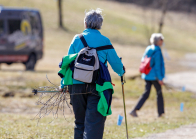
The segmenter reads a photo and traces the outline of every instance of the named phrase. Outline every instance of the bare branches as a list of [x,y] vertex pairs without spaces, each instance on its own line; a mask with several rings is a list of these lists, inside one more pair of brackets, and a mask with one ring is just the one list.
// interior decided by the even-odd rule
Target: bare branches
[[99,96],[98,94],[92,93],[94,91],[92,91],[85,93],[77,93],[69,94],[69,93],[66,86],[63,90],[63,92],[59,92],[58,87],[53,87],[45,86],[43,87],[34,88],[33,90],[36,90],[37,94],[39,94],[40,95],[36,103],[38,106],[42,106],[41,107],[38,113],[38,114],[33,118],[38,120],[38,121],[37,125],[39,123],[40,119],[48,115],[52,114],[54,118],[54,119],[58,118],[58,114],[61,113],[62,113],[66,121],[65,114],[66,105],[69,109],[72,114],[72,109],[69,103],[70,95],[78,95],[87,94],[91,94]]
[[39,95],[39,97],[36,103],[39,106],[41,106],[40,110],[34,118],[38,120],[37,124],[39,123],[40,119],[48,115],[52,114],[54,118],[54,119],[58,118],[58,115],[61,111],[66,121],[65,115],[65,113],[66,105],[69,109],[72,114],[72,109],[69,103],[70,96],[73,95],[91,94],[99,96],[98,94],[92,93],[93,91],[92,89],[90,92],[82,93],[76,93],[70,94],[68,90],[68,86],[64,87],[63,92],[61,92],[59,91],[59,87],[53,83],[48,79],[47,74],[46,77],[49,83],[53,85],[52,87],[48,86],[38,87],[33,88],[32,92]]
[[[67,91],[67,86],[61,94],[61,92],[51,93],[40,93],[39,99],[37,100],[36,104],[41,106],[40,110],[37,115],[36,115],[34,119],[37,119],[39,124],[39,120],[44,117],[50,114],[53,114],[54,119],[58,118],[58,114],[61,110],[65,118],[65,110],[66,106],[64,105],[68,105],[67,106],[70,110],[72,112],[71,108],[68,102],[68,101],[70,98],[69,93]],[[38,92],[41,91],[57,91],[58,89],[59,88],[44,86],[46,87],[41,87],[37,88]]]
[[46,77],[48,81],[48,82],[57,87],[58,87],[58,86],[51,82],[48,77],[46,73]]

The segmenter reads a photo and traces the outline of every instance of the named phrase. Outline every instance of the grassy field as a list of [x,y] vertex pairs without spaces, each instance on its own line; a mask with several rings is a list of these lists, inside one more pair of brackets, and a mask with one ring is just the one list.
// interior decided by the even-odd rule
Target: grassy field
[[[37,84],[32,75],[31,85],[29,82],[31,81],[18,80],[20,78],[16,77],[18,81],[16,84],[14,80],[5,82],[5,87],[1,86],[0,103],[0,123],[0,138],[19,138],[30,139],[51,138],[55,139],[68,138],[73,139],[74,115],[66,107],[66,121],[60,112],[58,119],[54,119],[52,115],[49,115],[41,119],[38,125],[36,119],[32,120],[38,112],[40,107],[35,105],[38,98],[38,96],[34,96],[30,94],[31,87],[35,85],[45,85],[49,86],[50,84],[44,81],[39,80]],[[155,90],[153,89],[151,93],[150,97],[142,109],[138,113],[140,118],[133,118],[128,114],[136,103],[139,97],[143,93],[144,82],[140,79],[133,80],[135,81],[128,80],[125,86],[125,92],[126,100],[129,135],[133,138],[134,137],[146,136],[152,133],[163,132],[169,129],[177,128],[182,125],[194,123],[196,122],[195,115],[196,112],[195,107],[196,104],[195,97],[192,93],[173,90],[167,90],[163,88],[165,104],[165,111],[166,113],[164,118],[157,118],[156,105],[156,99]],[[116,126],[118,114],[123,115],[123,104],[121,92],[121,88],[119,80],[112,80],[117,85],[114,87],[115,91],[113,99],[112,108],[113,114],[107,118],[104,135],[104,139],[121,139],[125,138],[125,126],[124,121],[121,126]],[[13,92],[14,97],[2,97],[6,92]],[[180,103],[184,102],[184,111],[180,113]],[[37,73],[32,73],[35,77]],[[20,77],[26,75],[20,75]]]
[[[111,1],[67,0],[63,0],[63,9],[64,23],[66,30],[59,29],[57,25],[57,5],[56,1],[52,0],[43,1],[39,0],[1,0],[0,4],[5,6],[18,7],[25,7],[36,8],[40,10],[42,15],[45,33],[44,34],[45,49],[44,58],[37,63],[36,72],[30,72],[24,71],[24,66],[21,64],[14,64],[10,66],[1,63],[0,78],[0,138],[22,138],[27,139],[52,138],[56,139],[61,138],[73,138],[74,116],[67,111],[66,116],[67,122],[61,115],[51,123],[53,117],[49,115],[41,120],[37,127],[37,120],[31,120],[40,109],[35,103],[38,97],[31,94],[31,89],[36,86],[45,86],[51,85],[46,78],[46,73],[52,82],[58,85],[60,80],[57,74],[59,69],[58,64],[61,60],[62,56],[66,54],[70,43],[74,35],[83,31],[83,25],[84,11],[89,9],[98,7],[104,9],[104,24],[101,33],[110,38],[119,56],[123,56],[123,62],[126,67],[127,72],[126,74],[127,78],[132,75],[138,74],[138,69],[141,57],[148,42],[146,35],[146,28],[150,29],[154,27],[156,31],[160,14],[158,10],[145,9],[133,5],[116,3]],[[176,128],[182,125],[196,122],[195,115],[196,114],[195,107],[196,104],[195,97],[192,93],[173,90],[169,91],[164,88],[164,93],[166,113],[165,118],[157,118],[156,101],[155,91],[153,90],[149,99],[139,113],[139,118],[133,118],[128,115],[128,124],[130,137],[146,136],[151,133],[162,132],[168,129]],[[186,15],[182,13],[177,13],[169,12],[166,18],[163,33],[165,37],[165,45],[171,57],[170,61],[166,60],[166,65],[167,73],[187,70],[187,68],[182,66],[178,63],[183,57],[185,53],[189,53],[196,52],[195,39],[196,35],[195,32],[196,18],[192,15]],[[104,139],[118,139],[125,138],[125,129],[124,122],[121,127],[116,125],[118,113],[123,115],[123,105],[119,77],[113,75],[113,83],[116,83],[114,97],[112,106],[113,114],[107,118],[104,135]],[[133,80],[128,80],[125,86],[127,113],[133,108],[144,89],[144,82],[140,79]],[[185,105],[184,112],[180,112],[180,104],[182,101]],[[5,93],[13,93],[14,97],[4,98]],[[114,75],[112,71],[110,72]]]

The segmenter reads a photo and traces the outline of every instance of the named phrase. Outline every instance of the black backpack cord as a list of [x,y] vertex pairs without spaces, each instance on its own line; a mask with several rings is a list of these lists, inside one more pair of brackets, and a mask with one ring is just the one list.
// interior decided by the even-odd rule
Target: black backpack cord
[[88,47],[88,45],[85,39],[84,40],[84,36],[81,34],[79,34],[79,37],[82,42],[84,46],[84,47]]

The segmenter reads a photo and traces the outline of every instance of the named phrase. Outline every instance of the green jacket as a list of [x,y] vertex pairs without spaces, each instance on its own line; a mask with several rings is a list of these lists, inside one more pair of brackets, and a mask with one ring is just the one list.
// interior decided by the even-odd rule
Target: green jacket
[[76,53],[77,54],[72,54],[64,56],[62,59],[62,61],[60,65],[58,66],[61,68],[58,73],[58,75],[62,78],[61,83],[61,88],[63,88],[65,86],[69,85],[73,85],[72,72],[72,71],[69,66],[70,63],[74,60],[75,60],[78,54]]
[[103,92],[104,91],[108,89],[112,89],[112,91],[113,89],[112,94],[114,93],[113,87],[111,83],[112,82],[104,82],[103,86],[101,86],[97,84],[96,85],[96,92],[97,90],[100,97],[100,100],[99,100],[97,108],[98,112],[102,114],[103,116],[107,116],[112,114],[111,107],[111,105],[108,111],[108,104],[104,95]]

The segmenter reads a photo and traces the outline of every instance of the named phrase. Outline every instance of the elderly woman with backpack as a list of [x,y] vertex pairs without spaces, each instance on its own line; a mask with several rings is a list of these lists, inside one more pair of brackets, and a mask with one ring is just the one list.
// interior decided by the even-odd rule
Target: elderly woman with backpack
[[[68,57],[64,57],[60,67],[66,67],[66,70],[62,69],[59,73],[64,79],[62,77],[61,88],[61,92],[64,87],[65,82],[69,82],[65,76],[67,75],[64,71],[71,73],[74,68],[73,76],[69,75],[69,79],[73,77],[73,84],[69,86],[69,90],[71,102],[70,103],[72,104],[75,117],[74,139],[103,139],[104,125],[106,118],[106,116],[111,114],[110,106],[112,97],[113,90],[110,76],[107,67],[107,60],[114,71],[121,77],[125,72],[123,65],[121,61],[111,43],[109,39],[101,34],[99,31],[101,28],[103,20],[102,10],[98,8],[96,10],[92,10],[88,11],[85,15],[84,22],[85,30],[80,34],[75,35],[70,45],[68,52]],[[75,57],[75,62],[70,63],[68,67],[66,62],[73,60]],[[93,65],[99,65],[95,66],[96,70],[92,72],[92,69],[94,69]],[[96,62],[97,56],[99,64]],[[97,75],[97,69],[100,72]],[[95,78],[97,81],[93,82]],[[100,101],[101,98],[104,101]]]
[[163,85],[163,79],[165,76],[165,72],[164,59],[161,51],[161,47],[163,44],[164,38],[162,34],[158,33],[153,33],[155,34],[152,34],[150,39],[151,45],[147,47],[144,54],[142,58],[142,63],[141,65],[143,69],[141,70],[140,68],[140,70],[142,73],[142,79],[144,79],[146,84],[145,85],[145,90],[143,94],[140,98],[137,104],[134,108],[130,113],[130,115],[134,117],[138,117],[137,113],[138,109],[139,111],[143,105],[148,98],[150,94],[152,84],[155,87],[157,95],[157,101],[158,113],[158,117],[159,117],[163,116],[164,112],[164,103],[161,86]]

